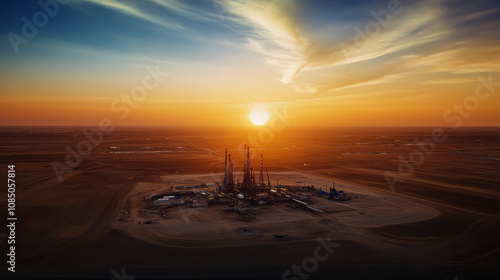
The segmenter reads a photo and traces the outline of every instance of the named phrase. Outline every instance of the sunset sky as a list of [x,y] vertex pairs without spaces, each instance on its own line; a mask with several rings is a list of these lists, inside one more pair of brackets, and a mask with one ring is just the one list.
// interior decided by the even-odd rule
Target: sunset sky
[[[500,82],[500,3],[496,1],[346,1],[309,0],[305,1],[214,1],[148,0],[142,1],[92,0],[76,0],[59,6],[35,32],[23,35],[24,18],[30,23],[43,21],[44,9],[35,1],[12,1],[3,4],[0,47],[0,76],[2,101],[0,107],[0,125],[98,125],[101,118],[110,118],[118,125],[168,126],[193,125],[251,126],[248,114],[257,107],[269,111],[285,109],[296,116],[291,125],[304,126],[428,126],[447,125],[442,114],[467,100],[471,102],[482,77]],[[478,103],[464,121],[465,125],[500,126],[500,83],[491,95]],[[147,67],[169,73],[154,89],[148,91],[144,100],[125,105],[123,98],[131,98],[132,89],[141,85],[148,74]],[[125,117],[116,110],[119,106],[128,106],[129,112]],[[481,90],[485,94],[489,91],[484,85]]]

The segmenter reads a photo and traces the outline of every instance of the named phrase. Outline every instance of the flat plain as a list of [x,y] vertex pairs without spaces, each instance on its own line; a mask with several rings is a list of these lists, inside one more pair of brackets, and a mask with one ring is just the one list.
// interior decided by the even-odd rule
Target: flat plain
[[[312,255],[318,243],[317,238],[330,238],[340,245],[311,275],[311,279],[454,279],[493,279],[499,273],[500,245],[499,189],[500,151],[498,128],[467,128],[447,133],[447,141],[439,145],[402,181],[390,188],[384,175],[388,171],[398,175],[398,166],[420,147],[416,143],[430,137],[432,128],[290,128],[274,135],[272,141],[252,146],[254,156],[262,155],[272,183],[314,185],[318,187],[330,186],[333,182],[352,196],[350,201],[338,202],[316,197],[314,206],[326,206],[324,214],[316,214],[282,204],[261,206],[255,220],[245,222],[238,214],[224,212],[222,205],[190,209],[179,207],[169,209],[162,220],[154,214],[138,214],[144,197],[183,184],[213,183],[223,177],[225,148],[234,155],[234,161],[244,161],[239,148],[250,137],[258,138],[258,129],[220,128],[147,128],[121,127],[103,138],[103,142],[83,157],[81,163],[63,176],[62,183],[57,179],[52,166],[53,162],[65,163],[68,146],[75,148],[85,137],[82,130],[91,128],[35,127],[5,127],[0,129],[2,162],[4,171],[10,163],[16,166],[17,255],[18,273],[26,276],[35,275],[50,278],[113,278],[112,270],[120,271],[124,266],[128,274],[138,278],[187,279],[201,277],[205,279],[263,278],[280,279],[283,273]],[[247,235],[238,234],[237,228],[255,228],[259,233]],[[6,188],[0,190],[0,204],[6,205]],[[287,238],[274,238],[279,233]],[[153,220],[153,224],[143,224],[147,220]]]

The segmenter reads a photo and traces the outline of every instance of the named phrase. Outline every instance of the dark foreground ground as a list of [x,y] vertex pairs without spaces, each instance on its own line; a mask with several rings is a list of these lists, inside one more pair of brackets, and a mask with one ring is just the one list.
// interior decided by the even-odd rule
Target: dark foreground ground
[[[121,128],[104,136],[103,142],[83,157],[81,163],[63,176],[61,182],[56,178],[52,165],[54,161],[66,164],[67,146],[75,149],[80,142],[86,139],[82,132],[84,128],[1,128],[0,166],[6,182],[8,165],[15,164],[16,173],[16,274],[8,272],[6,264],[7,250],[6,228],[0,231],[2,262],[0,276],[4,279],[91,279],[167,279],[495,279],[499,276],[500,246],[500,189],[500,128],[463,128],[455,132],[447,131],[448,138],[422,159],[408,157],[421,148],[416,142],[430,138],[432,128],[289,128],[266,139],[259,138],[259,129],[247,130],[212,128]],[[313,255],[318,243],[315,238],[279,240],[271,244],[260,245],[251,243],[235,247],[209,247],[195,248],[158,246],[134,239],[119,231],[112,229],[111,224],[121,204],[136,182],[161,182],[160,176],[171,174],[219,173],[223,170],[225,146],[239,162],[243,157],[238,148],[250,137],[255,137],[256,154],[263,153],[266,165],[270,172],[293,170],[350,182],[385,191],[391,195],[407,196],[440,211],[440,215],[432,219],[415,223],[361,229],[371,237],[365,242],[353,242],[347,239],[334,239],[340,246],[315,268],[298,276],[282,277],[284,273]],[[397,174],[402,161],[415,169],[399,175],[408,175],[390,188],[383,174],[387,171]],[[7,186],[0,189],[1,219],[6,222]],[[384,248],[371,246],[374,242],[388,245]],[[316,236],[326,238],[328,232]]]

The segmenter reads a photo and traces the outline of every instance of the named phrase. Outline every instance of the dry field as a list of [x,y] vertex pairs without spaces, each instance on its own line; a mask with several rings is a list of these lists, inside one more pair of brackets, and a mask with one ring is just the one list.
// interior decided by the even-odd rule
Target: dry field
[[[499,271],[497,264],[500,257],[499,172],[498,130],[492,130],[479,135],[475,132],[453,135],[446,144],[441,146],[404,182],[397,184],[394,193],[389,189],[383,175],[385,171],[397,171],[398,155],[407,156],[413,147],[405,144],[427,136],[427,131],[338,131],[314,134],[293,132],[278,135],[262,151],[273,184],[276,179],[281,183],[300,181],[319,186],[335,181],[339,187],[352,195],[353,199],[346,202],[333,202],[318,197],[315,206],[333,206],[323,214],[315,214],[281,204],[261,207],[256,220],[245,222],[238,215],[225,212],[218,206],[186,210],[179,207],[168,210],[165,220],[151,213],[139,214],[138,210],[144,196],[177,184],[207,182],[213,182],[223,169],[223,150],[227,146],[237,162],[241,160],[236,148],[252,131],[239,135],[207,130],[191,134],[190,130],[134,129],[121,129],[107,136],[102,144],[84,157],[81,163],[59,183],[51,166],[53,161],[65,162],[67,144],[74,147],[82,138],[81,129],[19,128],[3,128],[0,132],[2,137],[1,162],[4,171],[9,164],[15,164],[17,174],[16,209],[19,222],[17,228],[17,261],[18,275],[68,279],[112,278],[111,270],[121,271],[122,267],[137,279],[150,278],[168,279],[205,277],[214,279],[261,278],[280,279],[283,272],[313,254],[318,237],[325,238],[330,234],[332,239],[340,245],[311,275],[311,279],[451,279],[494,279]],[[258,234],[240,235],[236,230],[241,227],[258,229]],[[0,192],[0,205],[6,206],[6,191],[4,187]],[[274,234],[287,234],[287,238],[277,239]],[[153,219],[152,224],[137,223]],[[124,215],[124,210],[130,210],[130,215]]]

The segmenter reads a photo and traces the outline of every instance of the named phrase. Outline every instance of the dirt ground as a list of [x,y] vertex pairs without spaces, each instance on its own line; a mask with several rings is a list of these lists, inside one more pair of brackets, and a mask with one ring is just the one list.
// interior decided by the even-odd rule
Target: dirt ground
[[[273,242],[276,235],[287,235],[287,239],[312,239],[316,236],[331,232],[338,238],[351,240],[355,242],[367,242],[369,238],[368,234],[363,234],[360,230],[365,228],[386,226],[417,222],[431,219],[439,215],[439,211],[420,202],[392,193],[388,194],[378,190],[372,190],[342,181],[337,187],[349,193],[353,198],[348,201],[332,201],[313,195],[315,201],[311,205],[325,212],[317,214],[293,207],[293,203],[279,203],[275,205],[257,206],[258,217],[250,221],[244,221],[238,214],[224,211],[228,206],[210,205],[205,207],[191,208],[180,206],[165,209],[166,214],[164,218],[158,212],[148,208],[143,198],[169,190],[168,186],[189,185],[222,178],[222,174],[214,174],[208,175],[170,175],[161,177],[163,183],[154,183],[140,182],[136,183],[124,202],[112,227],[132,237],[154,244],[166,246],[184,246],[207,247],[233,246]],[[312,175],[296,172],[276,172],[269,176],[286,185],[301,185],[296,182],[304,179],[307,184],[319,186],[332,180]],[[238,234],[237,228],[255,228],[259,232],[249,237]],[[372,246],[386,246],[371,241]],[[152,221],[152,224],[144,224],[145,221]],[[195,190],[200,193],[205,190]]]
[[[497,265],[500,254],[499,169],[498,131],[494,130],[480,134],[476,131],[454,135],[406,179],[391,192],[383,175],[387,171],[397,171],[400,155],[407,156],[414,148],[410,144],[429,135],[426,130],[386,130],[376,131],[358,130],[323,132],[316,134],[295,131],[278,135],[262,151],[272,182],[296,184],[298,180],[317,186],[330,185],[332,181],[352,196],[350,201],[336,203],[319,197],[313,206],[331,206],[322,214],[316,214],[282,204],[259,207],[256,220],[242,221],[240,215],[223,211],[223,206],[187,209],[179,207],[168,209],[166,219],[150,213],[138,214],[139,205],[144,197],[173,185],[216,181],[223,169],[224,148],[229,147],[236,161],[242,161],[236,147],[254,131],[241,135],[206,129],[194,134],[187,129],[121,129],[106,137],[103,143],[83,158],[80,164],[65,175],[61,183],[53,173],[52,162],[65,162],[66,146],[74,147],[82,139],[81,128],[2,128],[0,132],[2,143],[0,148],[2,169],[11,164],[16,164],[16,214],[18,218],[16,248],[18,276],[52,279],[112,279],[112,270],[119,271],[123,268],[137,279],[265,279],[279,279],[285,271],[312,255],[318,244],[317,238],[330,238],[340,245],[326,261],[320,262],[311,279],[493,279],[500,272]],[[244,235],[237,233],[239,228],[256,228],[257,233]],[[4,187],[0,192],[0,206],[6,206],[7,191]],[[2,238],[0,245],[5,252],[7,243]],[[275,234],[287,234],[287,238],[274,238]],[[142,224],[147,220],[152,220],[153,224]],[[7,276],[3,266],[1,276]]]

